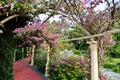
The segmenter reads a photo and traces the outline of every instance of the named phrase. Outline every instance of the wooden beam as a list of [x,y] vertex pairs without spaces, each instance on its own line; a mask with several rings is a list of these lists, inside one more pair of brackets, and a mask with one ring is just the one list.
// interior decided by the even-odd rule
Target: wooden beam
[[1,21],[0,22],[2,24],[3,24],[12,19],[19,16],[18,14],[15,14],[6,18]]
[[60,0],[56,6],[55,10],[59,10],[58,9],[64,0]]
[[106,31],[106,32],[93,35],[89,36],[86,36],[78,38],[69,39],[57,41],[54,42],[66,42],[70,41],[81,40],[91,38],[103,36],[109,34],[119,33],[120,31],[120,29],[115,29],[117,30],[110,31]]
[[13,15],[6,18],[1,21],[0,22],[0,26],[5,30],[6,30],[4,26],[4,22],[5,23],[10,20],[14,18],[20,16],[16,14]]
[[0,9],[3,8],[11,6],[9,5],[2,6],[2,4],[0,4],[0,5]]

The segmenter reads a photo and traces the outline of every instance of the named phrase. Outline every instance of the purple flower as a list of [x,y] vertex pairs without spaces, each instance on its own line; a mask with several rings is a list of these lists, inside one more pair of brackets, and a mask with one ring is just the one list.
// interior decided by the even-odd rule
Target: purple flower
[[48,34],[48,30],[47,30],[43,33]]
[[47,20],[43,25],[44,27],[48,27],[49,23]]
[[79,60],[78,58],[78,62],[81,64],[84,64],[85,63],[85,59],[84,58],[80,58]]
[[39,21],[38,21],[33,25],[36,27],[40,26],[41,22]]
[[3,12],[5,13],[7,10],[8,9],[4,7],[3,9],[2,7]]
[[9,0],[8,3],[10,6],[12,4],[11,0]]
[[42,38],[38,38],[38,42],[43,42],[45,40]]
[[61,36],[61,34],[57,33],[59,34],[54,34],[53,37],[55,39]]
[[104,75],[102,75],[102,80],[107,80],[108,79],[108,75],[106,74]]
[[12,32],[14,33],[18,33],[24,28],[17,28]]
[[62,25],[61,25],[60,24],[59,29],[62,29],[66,27]]

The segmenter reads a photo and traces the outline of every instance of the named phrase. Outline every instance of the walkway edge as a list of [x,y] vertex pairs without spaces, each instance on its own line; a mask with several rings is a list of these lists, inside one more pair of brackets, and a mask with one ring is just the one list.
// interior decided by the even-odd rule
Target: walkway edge
[[37,72],[43,79],[44,80],[50,80],[44,76],[40,71],[33,66],[28,63],[27,64],[27,65]]

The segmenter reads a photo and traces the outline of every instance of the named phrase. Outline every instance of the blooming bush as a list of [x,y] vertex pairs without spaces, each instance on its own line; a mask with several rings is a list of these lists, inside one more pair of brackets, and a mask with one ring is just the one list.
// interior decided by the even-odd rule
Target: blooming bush
[[101,77],[102,80],[110,80],[110,79],[107,74],[103,75]]
[[60,61],[54,62],[51,63],[50,70],[50,79],[53,80],[82,80],[86,79],[86,80],[90,79],[89,76],[90,78],[89,67],[89,66],[84,58],[80,58],[78,59],[68,59]]
[[34,65],[39,71],[40,69],[40,73],[41,71],[44,75],[45,71],[45,67],[47,60],[45,59],[36,58],[34,59],[35,63],[34,61]]

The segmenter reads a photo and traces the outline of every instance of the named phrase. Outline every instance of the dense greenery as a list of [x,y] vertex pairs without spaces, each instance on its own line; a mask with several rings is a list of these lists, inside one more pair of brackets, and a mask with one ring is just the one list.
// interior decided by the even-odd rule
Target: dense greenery
[[118,73],[120,73],[120,59],[118,58],[111,58],[109,59],[108,60],[108,61],[104,63],[104,65],[103,66],[108,69],[112,69],[114,71]]
[[89,80],[90,79],[89,68],[88,64],[86,64],[85,60],[81,58],[77,59],[79,58],[73,59],[74,58],[70,59],[60,60],[56,62],[52,62],[50,68],[50,80],[80,80],[78,79],[85,80]]
[[115,35],[114,33],[114,38],[116,42],[116,45],[111,46],[107,51],[107,54],[111,57],[116,58],[120,58],[120,33],[116,33]]
[[[73,43],[75,48],[74,51],[78,50],[79,54],[81,52],[82,53],[86,53],[87,52],[89,47],[88,48],[87,40],[75,40],[77,41],[72,41],[72,43]],[[84,31],[77,27],[73,27],[75,28],[69,32],[68,40],[69,39],[82,37],[86,35]],[[71,43],[71,42],[70,41],[70,43]]]
[[46,50],[40,51],[38,53],[38,50],[36,54],[35,52],[36,56],[34,60],[35,62],[34,61],[34,65],[39,71],[40,69],[40,73],[41,71],[44,75],[45,73],[45,67],[47,60],[46,62],[46,57],[47,51]]
[[14,44],[15,41],[13,37],[13,34],[9,32],[5,33],[1,35],[0,36],[0,47],[1,45],[0,50],[0,80],[14,80],[13,77],[13,62],[14,52],[15,44],[14,46],[15,42]]
[[[21,26],[25,25],[25,21],[29,18],[18,17],[18,18],[13,19],[9,21],[4,24],[4,29],[6,30],[1,29],[4,31],[2,32],[4,33],[0,34],[0,80],[14,80],[13,73],[13,65],[14,57],[14,53],[16,46],[17,39],[15,39],[14,34],[12,32],[16,27],[17,26],[19,25],[20,28]],[[3,15],[1,17],[0,15],[0,20],[2,20],[6,18],[7,17],[9,16]]]
[[[114,38],[116,42],[116,44],[107,49],[106,54],[108,58],[107,62],[104,62],[104,67],[110,69],[111,69],[116,72],[120,73],[120,58],[119,60],[120,56],[120,33],[117,33],[113,35]],[[119,28],[120,23],[119,21],[117,27]]]

